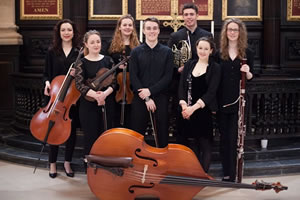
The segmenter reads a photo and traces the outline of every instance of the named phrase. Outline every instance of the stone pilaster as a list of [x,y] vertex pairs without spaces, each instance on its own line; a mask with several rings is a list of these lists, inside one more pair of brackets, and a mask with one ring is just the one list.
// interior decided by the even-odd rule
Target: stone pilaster
[[1,0],[0,3],[0,45],[21,45],[23,42],[22,37],[17,31],[18,28],[15,23],[15,1],[13,0]]

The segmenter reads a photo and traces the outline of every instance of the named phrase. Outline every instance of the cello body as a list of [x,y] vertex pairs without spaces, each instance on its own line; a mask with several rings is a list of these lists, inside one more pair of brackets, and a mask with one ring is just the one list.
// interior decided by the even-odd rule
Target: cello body
[[64,75],[59,75],[52,80],[51,84],[50,99],[48,103],[44,108],[40,108],[36,114],[33,117],[30,123],[30,129],[33,136],[37,139],[43,142],[53,145],[59,145],[65,142],[69,138],[71,130],[71,120],[69,117],[69,112],[72,105],[76,103],[80,96],[80,92],[76,88],[74,79],[69,74],[67,77]]
[[[172,184],[163,184],[162,182],[165,177],[171,175],[197,178],[210,180],[213,179],[204,172],[197,158],[191,149],[182,145],[176,144],[170,144],[164,148],[157,148],[150,146],[144,141],[144,137],[140,134],[131,130],[123,128],[114,128],[103,133],[94,144],[89,155],[95,155],[107,157],[132,157],[132,167],[125,169],[123,175],[119,176],[106,169],[88,167],[87,172],[88,183],[93,193],[101,200],[133,200],[137,197],[146,196],[152,196],[160,198],[160,200],[190,200],[204,187],[185,185],[187,186]],[[143,176],[145,180],[143,183]]]

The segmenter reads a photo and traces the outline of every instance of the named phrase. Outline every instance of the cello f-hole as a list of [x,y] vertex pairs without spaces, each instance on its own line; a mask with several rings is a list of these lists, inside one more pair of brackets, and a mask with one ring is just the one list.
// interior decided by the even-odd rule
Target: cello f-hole
[[138,158],[152,161],[154,162],[153,167],[157,167],[158,165],[158,164],[157,160],[156,160],[152,158],[143,156],[138,154],[139,153],[141,153],[141,149],[139,148],[138,147],[135,151],[135,154]]

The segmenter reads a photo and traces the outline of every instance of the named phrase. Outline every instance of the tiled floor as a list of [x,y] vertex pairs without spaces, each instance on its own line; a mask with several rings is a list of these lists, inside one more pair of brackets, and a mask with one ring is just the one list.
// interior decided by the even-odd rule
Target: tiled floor
[[[90,190],[87,183],[86,175],[82,174],[76,174],[74,178],[67,178],[63,172],[59,172],[58,178],[52,179],[48,178],[48,171],[45,169],[38,169],[34,175],[33,172],[33,167],[10,163],[5,161],[0,161],[0,199],[3,200],[56,200],[97,200],[97,199]],[[272,200],[300,200],[300,173],[296,175],[272,177],[258,177],[244,178],[243,183],[251,183],[257,179],[255,178],[261,179],[267,182],[275,182],[279,181],[290,188],[286,191],[284,191],[277,194],[273,191],[261,191],[236,189],[214,188],[205,187],[193,200]]]

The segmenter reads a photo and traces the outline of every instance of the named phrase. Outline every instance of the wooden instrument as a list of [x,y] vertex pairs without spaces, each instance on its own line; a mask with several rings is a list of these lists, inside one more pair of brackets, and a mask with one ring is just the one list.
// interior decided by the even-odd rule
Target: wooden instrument
[[38,160],[36,162],[34,172],[35,174],[36,167],[42,153],[46,144],[57,145],[63,144],[70,137],[71,129],[71,121],[72,121],[69,117],[69,112],[72,105],[76,103],[80,96],[80,92],[76,88],[75,84],[74,77],[70,75],[72,67],[81,64],[80,58],[83,53],[82,47],[77,57],[75,62],[70,66],[67,74],[58,76],[53,79],[51,83],[50,99],[46,107],[39,109],[37,113],[33,117],[30,122],[30,130],[33,136],[37,139],[42,142],[42,147],[39,156]]
[[[243,173],[244,165],[244,139],[246,134],[245,115],[245,106],[246,102],[245,97],[246,74],[245,72],[241,72],[240,91],[239,103],[239,107],[238,116],[239,116],[238,123],[238,131],[237,146],[237,150],[236,179],[237,182],[240,183],[242,182]],[[245,58],[241,60],[241,66],[245,64],[247,64],[247,59]]]
[[116,93],[115,99],[116,101],[121,103],[121,112],[120,123],[123,127],[125,123],[125,105],[127,104],[131,104],[134,95],[132,90],[130,89],[130,85],[129,72],[127,72],[126,66],[124,69],[123,67],[123,72],[118,73],[117,77],[117,81],[119,85],[119,89]]
[[122,72],[118,73],[117,77],[117,81],[119,85],[120,86],[118,92],[117,90],[115,98],[116,102],[121,102],[123,105],[123,103],[127,104],[131,104],[132,100],[134,95],[132,89],[131,91],[130,86],[129,71],[128,73],[126,67],[125,67]]
[[50,100],[46,107],[39,109],[37,113],[32,117],[30,124],[30,130],[33,136],[37,139],[41,141],[45,144],[47,143],[53,145],[59,145],[65,142],[69,138],[71,130],[71,121],[72,121],[69,117],[69,112],[72,105],[76,103],[80,96],[80,92],[76,89],[75,84],[74,77],[69,74],[73,66],[80,64],[80,58],[83,52],[81,50],[75,62],[70,67],[67,75],[61,75],[54,78],[51,83]]
[[217,181],[204,172],[196,156],[191,149],[185,146],[177,144],[170,144],[164,148],[156,148],[146,144],[142,135],[134,131],[123,128],[115,128],[106,131],[97,139],[92,148],[89,155],[86,156],[88,164],[87,175],[89,187],[96,197],[102,200],[119,200],[124,199],[129,200],[133,200],[137,197],[146,196],[152,196],[160,198],[160,200],[191,200],[201,190],[206,186],[219,187],[237,188],[261,190],[273,189],[277,192],[289,189],[285,186],[282,186],[279,182],[272,184],[257,181],[252,184],[247,184]]
[[[130,56],[126,57],[120,62],[116,65],[111,68],[112,69],[102,68],[97,72],[95,77],[86,81],[86,83],[89,87],[95,91],[100,91],[101,89],[110,85],[114,79],[114,77],[113,72],[121,65],[127,62],[129,58],[129,57]],[[84,98],[90,101],[95,101],[95,99],[87,96]]]

